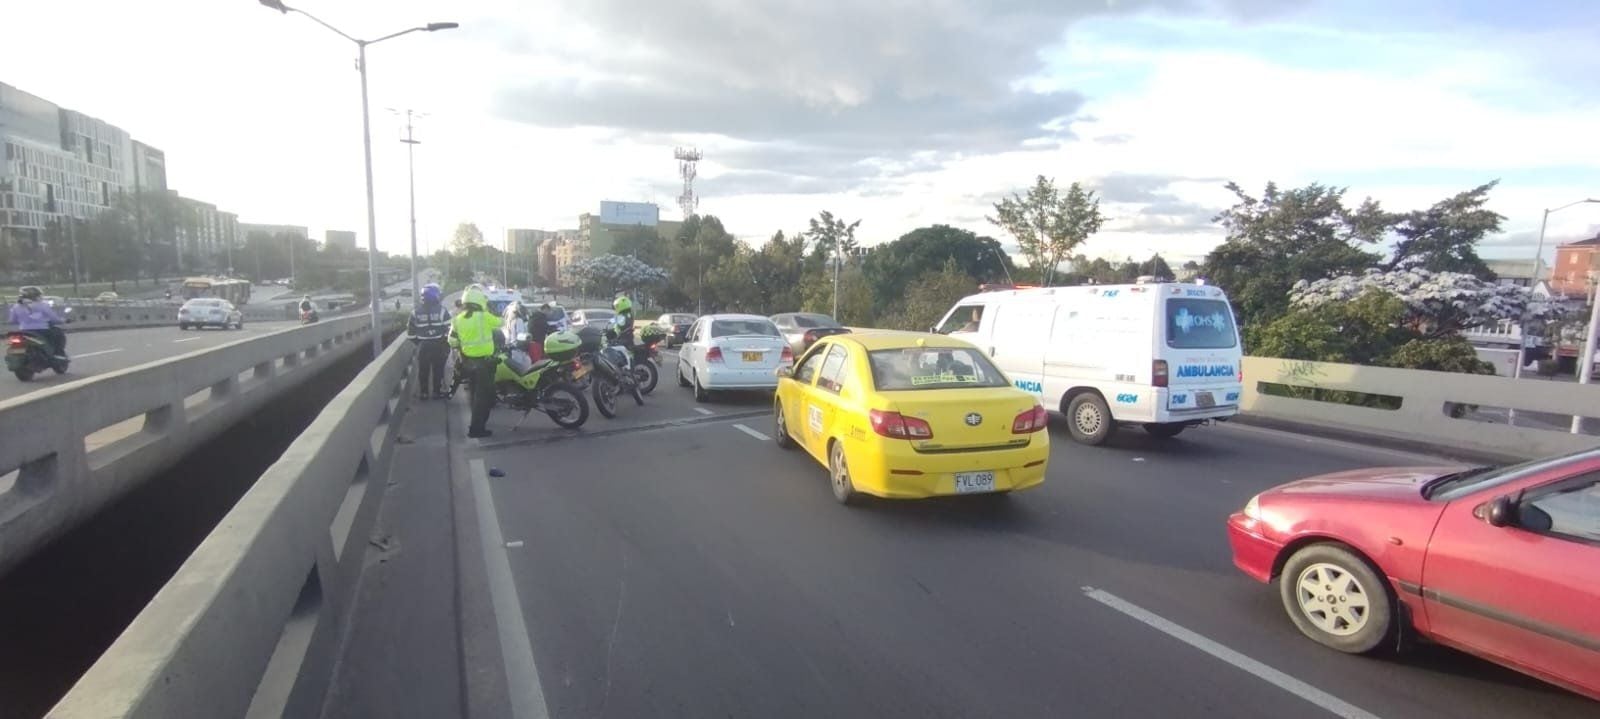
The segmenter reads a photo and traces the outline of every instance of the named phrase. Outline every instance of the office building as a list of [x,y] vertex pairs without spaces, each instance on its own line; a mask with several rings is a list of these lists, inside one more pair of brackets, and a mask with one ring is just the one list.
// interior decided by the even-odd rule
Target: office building
[[658,237],[667,240],[674,238],[681,227],[681,222],[660,220],[660,210],[656,204],[610,201],[602,201],[599,214],[584,213],[580,215],[577,242],[573,252],[580,258],[602,255],[612,253],[620,236],[641,226],[654,228]]
[[1557,247],[1554,265],[1551,269],[1551,287],[1558,294],[1570,297],[1583,297],[1590,293],[1594,286],[1591,273],[1600,269],[1600,233],[1594,237],[1562,244]]
[[0,199],[0,241],[9,243],[26,242],[38,246],[67,219],[87,220],[111,205],[131,187],[127,164],[133,155],[129,135],[120,128],[90,116],[60,106],[0,82]]
[[324,245],[326,249],[338,249],[353,252],[357,250],[357,236],[354,231],[334,230],[325,230]]
[[512,228],[507,230],[503,249],[511,254],[524,255],[537,254],[540,244],[557,236],[557,232],[545,230]]
[[302,239],[309,239],[310,235],[307,227],[290,225],[253,223],[239,223],[238,228],[239,237],[243,240],[254,234],[260,233],[272,238],[285,237],[296,237]]

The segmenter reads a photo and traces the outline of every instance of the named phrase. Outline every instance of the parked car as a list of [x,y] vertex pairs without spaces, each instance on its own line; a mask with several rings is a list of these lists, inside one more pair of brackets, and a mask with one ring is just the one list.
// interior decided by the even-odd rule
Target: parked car
[[805,352],[810,346],[823,337],[848,333],[849,329],[843,326],[830,316],[818,313],[796,313],[774,314],[771,319],[783,334],[793,350],[797,355]]
[[210,326],[226,329],[230,328],[243,330],[243,314],[231,303],[225,300],[214,298],[193,298],[184,303],[178,311],[178,326],[181,331],[193,327],[197,329]]
[[609,309],[581,309],[570,312],[570,328],[575,330],[580,327],[591,326],[603,329],[610,323],[615,315],[615,312]]
[[779,447],[801,446],[829,471],[834,499],[849,504],[859,492],[888,498],[920,498],[943,495],[1007,493],[1043,483],[1049,457],[1048,414],[1032,395],[1015,387],[983,353],[965,341],[923,333],[864,333],[827,337],[802,356],[792,371],[782,368],[774,404],[775,438]]
[[1600,700],[1600,531],[1600,448],[1503,467],[1416,467],[1355,470],[1302,479],[1258,494],[1226,522],[1235,566],[1263,584],[1277,580],[1283,609],[1302,634],[1327,647],[1352,654],[1387,648],[1414,634],[1461,650]]
[[695,319],[695,315],[684,313],[665,313],[656,319],[655,323],[667,333],[667,344],[669,348],[681,345],[687,340],[688,332]]
[[106,302],[119,300],[120,296],[116,292],[110,291],[105,291],[98,294],[94,299],[98,302]]
[[680,350],[677,366],[678,384],[683,387],[693,387],[695,401],[706,402],[714,390],[772,390],[778,386],[777,368],[792,364],[795,356],[775,325],[767,317],[741,314],[715,314],[699,317],[689,331],[688,340]]

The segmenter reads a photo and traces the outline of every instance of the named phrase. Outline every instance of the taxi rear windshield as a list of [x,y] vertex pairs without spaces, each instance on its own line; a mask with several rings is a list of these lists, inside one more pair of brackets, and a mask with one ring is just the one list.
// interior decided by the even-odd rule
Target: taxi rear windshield
[[1183,349],[1222,349],[1236,346],[1238,338],[1229,307],[1224,300],[1213,299],[1171,298],[1166,301],[1166,337],[1168,347]]
[[1010,386],[1008,382],[995,366],[979,352],[964,348],[911,347],[899,349],[876,350],[868,353],[875,389],[882,391],[941,389]]

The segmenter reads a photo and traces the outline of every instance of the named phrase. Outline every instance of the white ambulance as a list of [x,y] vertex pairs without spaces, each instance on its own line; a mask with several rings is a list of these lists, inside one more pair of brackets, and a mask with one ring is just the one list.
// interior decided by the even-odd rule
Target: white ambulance
[[1134,285],[1098,285],[989,291],[963,298],[933,331],[965,339],[989,354],[1017,387],[1036,394],[1046,408],[1064,415],[1074,439],[1094,446],[1105,442],[1119,424],[1140,424],[1152,436],[1167,438],[1207,420],[1224,420],[1237,414],[1243,383],[1241,343],[1230,304],[1221,288],[1201,284],[1159,283],[1145,279]]

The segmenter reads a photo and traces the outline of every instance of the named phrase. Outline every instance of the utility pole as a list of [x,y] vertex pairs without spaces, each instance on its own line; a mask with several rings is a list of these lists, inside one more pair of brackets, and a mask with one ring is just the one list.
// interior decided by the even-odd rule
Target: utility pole
[[69,239],[73,261],[73,269],[72,273],[74,292],[74,297],[82,297],[79,286],[80,278],[80,266],[79,249],[76,234],[76,219],[69,214],[67,220]]
[[406,120],[406,135],[400,142],[407,144],[408,160],[408,179],[410,210],[410,268],[412,279],[412,295],[414,299],[420,298],[417,259],[417,236],[414,161],[414,147],[421,143],[414,138],[413,125],[413,118],[425,116],[421,113],[416,113],[408,108],[405,112]]

